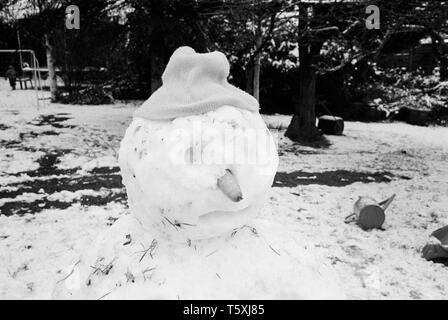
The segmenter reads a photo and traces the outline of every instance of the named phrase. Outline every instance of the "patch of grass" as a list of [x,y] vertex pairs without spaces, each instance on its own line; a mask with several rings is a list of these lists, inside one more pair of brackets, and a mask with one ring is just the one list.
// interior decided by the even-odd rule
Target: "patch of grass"
[[[309,185],[313,184],[339,187],[349,185],[356,182],[370,183],[377,182],[390,182],[395,175],[387,171],[381,172],[360,172],[344,170],[334,170],[336,171],[316,172],[310,172],[296,171],[288,173],[286,172],[277,172],[273,185],[275,187],[295,187],[301,185]],[[409,179],[409,177],[403,177],[399,176],[398,178],[405,178]]]

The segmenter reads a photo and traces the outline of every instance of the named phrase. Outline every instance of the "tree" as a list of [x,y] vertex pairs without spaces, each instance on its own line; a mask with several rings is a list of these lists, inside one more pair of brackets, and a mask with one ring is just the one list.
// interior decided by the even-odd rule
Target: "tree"
[[[285,135],[293,140],[313,140],[321,135],[316,127],[315,104],[315,97],[316,75],[340,71],[349,72],[356,64],[367,59],[375,59],[393,34],[402,30],[409,25],[419,20],[414,17],[415,9],[422,7],[421,15],[428,19],[432,14],[427,5],[422,5],[423,1],[406,1],[402,0],[390,1],[381,1],[366,1],[354,2],[350,1],[332,2],[324,2],[294,1],[299,11],[299,25],[298,32],[300,72],[299,102],[296,107],[294,115]],[[365,9],[368,4],[375,4],[380,8],[381,16],[381,26],[379,30],[370,30],[365,27]]]
[[34,16],[38,19],[42,29],[43,30],[42,41],[45,48],[48,72],[48,78],[51,96],[51,101],[53,102],[57,101],[58,95],[58,91],[56,73],[54,53],[53,45],[51,39],[52,29],[55,28],[54,22],[57,21],[58,15],[60,23],[63,26],[64,22],[60,13],[64,2],[63,0],[54,0],[50,1],[40,0],[30,0],[28,3],[28,7],[23,9],[25,13],[25,16]]
[[[320,3],[316,4],[312,3],[298,1],[297,8],[299,12],[298,34],[299,50],[299,72],[300,76],[299,85],[299,100],[290,124],[285,134],[288,137],[293,140],[312,140],[321,135],[315,125],[316,119],[315,111],[316,95],[316,80],[319,73],[335,71],[343,67],[345,62],[341,62],[341,64],[330,69],[322,67],[325,65],[333,64],[336,57],[346,49],[342,42],[343,38],[337,41],[337,37],[341,35],[340,31],[341,21],[353,13],[353,9],[341,3],[336,4]],[[353,28],[360,23],[357,19],[348,26]],[[345,10],[337,10],[337,13],[335,9],[343,6]],[[343,14],[341,16],[335,13]]]
[[[76,5],[81,13],[81,28],[68,30],[64,28],[53,33],[53,42],[56,44],[54,54],[62,71],[65,84],[70,92],[75,88],[81,82],[101,86],[110,80],[118,78],[127,71],[128,67],[126,62],[125,47],[127,32],[125,16],[126,7],[122,1],[90,0],[72,0],[71,4]],[[98,73],[99,69],[104,70]]]
[[[285,33],[287,38],[296,37],[295,41],[299,43],[299,71],[300,77],[299,90],[299,100],[286,135],[293,140],[310,140],[320,135],[315,125],[316,118],[315,114],[316,88],[317,75],[329,72],[334,72],[344,69],[355,61],[376,53],[382,45],[378,40],[382,34],[374,31],[370,31],[370,39],[367,40],[365,28],[359,28],[364,25],[365,5],[357,2],[341,2],[323,1],[319,2],[290,0],[264,1],[208,1],[204,0],[200,3],[215,3],[215,7],[207,13],[210,17],[208,32],[212,45],[208,46],[223,51],[229,56],[232,63],[242,65],[246,72],[247,85],[246,90],[258,98],[258,93],[261,57],[268,52],[275,43],[274,39],[280,34]],[[292,25],[295,29],[290,31]]]
[[65,2],[64,0],[32,0],[28,1],[12,0],[6,0],[6,2],[3,9],[5,13],[9,14],[9,18],[13,20],[16,25],[18,25],[20,20],[29,19],[34,22],[32,30],[25,30],[30,35],[35,38],[39,38],[41,43],[45,49],[49,76],[48,76],[51,95],[51,101],[57,101],[57,88],[55,66],[55,61],[53,51],[53,46],[51,42],[51,37],[52,31],[55,27],[55,22],[58,21],[57,16],[61,17],[59,21],[63,26],[64,22],[61,12],[61,8]]
[[128,30],[128,42],[126,46],[126,50],[129,57],[129,61],[137,76],[138,82],[143,83],[151,94],[161,85],[161,76],[169,56],[177,47],[188,45],[200,51],[205,51],[205,41],[199,28],[198,20],[199,20],[197,8],[199,4],[194,0],[187,0],[183,1],[171,0],[125,0],[131,10],[127,16],[128,20],[127,24]]
[[431,38],[433,46],[433,50],[439,63],[440,71],[440,80],[444,81],[448,80],[448,43],[444,43],[448,33],[448,2],[446,1],[437,2],[429,1],[420,1],[415,4],[415,14],[413,18],[417,24],[425,29],[425,33]]
[[271,44],[270,41],[282,23],[280,17],[283,9],[282,0],[267,0],[263,1],[249,0],[225,0],[199,0],[198,12],[201,18],[202,31],[206,36],[207,50],[218,50],[224,52],[230,59],[232,63],[242,67],[245,72],[246,78],[246,91],[254,95],[254,97],[259,101],[260,80],[262,59]]
[[[127,67],[123,57],[125,26],[118,22],[119,15],[118,11],[123,7],[123,0],[43,0],[23,1],[19,0],[7,0],[5,7],[7,15],[15,26],[20,32],[24,44],[35,51],[38,58],[46,58],[48,69],[48,76],[51,98],[53,102],[59,99],[58,87],[56,81],[57,66],[67,88],[71,90],[72,81],[78,81],[82,79],[82,70],[88,66],[107,67],[107,70],[118,69],[121,73]],[[75,5],[80,8],[81,29],[66,29],[65,20],[65,10],[68,5]]]

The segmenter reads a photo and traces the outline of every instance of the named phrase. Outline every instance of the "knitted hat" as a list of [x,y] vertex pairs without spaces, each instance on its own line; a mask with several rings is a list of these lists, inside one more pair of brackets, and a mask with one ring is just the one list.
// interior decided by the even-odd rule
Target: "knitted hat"
[[231,85],[227,81],[230,67],[228,61],[223,53],[217,51],[203,54],[196,53],[191,47],[180,47],[172,55],[162,76],[163,85],[156,91],[149,98],[140,108],[135,111],[134,116],[152,120],[171,119],[200,114],[215,110],[222,106],[226,105],[257,112],[259,108],[259,104],[255,98],[243,91]]

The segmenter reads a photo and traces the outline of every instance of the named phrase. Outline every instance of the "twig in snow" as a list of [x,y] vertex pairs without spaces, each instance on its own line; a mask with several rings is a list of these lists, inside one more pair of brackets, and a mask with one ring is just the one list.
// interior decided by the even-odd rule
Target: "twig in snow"
[[95,266],[89,266],[94,269],[94,270],[89,277],[89,279],[91,275],[94,274],[98,273],[98,271],[102,273],[104,275],[108,275],[110,271],[113,267],[113,262],[114,262],[116,258],[114,257],[112,261],[109,263],[105,265]]
[[181,222],[175,221],[175,224],[179,226],[185,225],[186,226],[195,226],[197,225]]
[[96,300],[101,300],[102,299],[111,293],[113,292],[111,291],[105,294]]
[[149,251],[149,255],[150,253],[151,258],[153,258],[153,255],[152,254],[157,245],[157,240],[155,239],[153,239],[150,246],[146,249],[144,245],[141,243],[142,248],[143,246],[143,250],[136,253],[143,253],[139,261],[140,263]]
[[126,241],[127,242],[123,243],[123,246],[130,244],[132,241],[131,235],[129,234],[127,234],[126,237]]
[[79,259],[74,265],[70,273],[62,279],[58,281],[57,282],[58,285],[59,283],[64,281],[72,275],[74,271],[76,266],[81,262],[81,259]]
[[219,250],[217,249],[207,255],[205,256],[208,257],[217,252]]
[[278,252],[270,245],[269,244],[270,249],[276,253],[277,255],[281,256],[279,252]]
[[144,281],[146,281],[146,273],[151,271],[155,270],[155,267],[150,267],[152,268],[148,268],[142,271],[142,276],[143,274]]
[[253,235],[258,236],[258,230],[257,232],[256,228],[248,226],[249,225],[244,225],[244,226],[237,228],[234,229],[231,234],[231,237],[234,237],[238,231],[239,231],[245,228],[249,228],[253,234]]
[[179,225],[177,225],[170,221],[168,218],[164,217],[163,218],[171,225],[178,231],[179,231],[178,229]]

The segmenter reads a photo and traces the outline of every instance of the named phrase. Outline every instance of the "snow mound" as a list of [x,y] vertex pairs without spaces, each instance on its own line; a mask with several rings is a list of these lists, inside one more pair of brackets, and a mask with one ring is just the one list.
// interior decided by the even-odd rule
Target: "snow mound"
[[180,244],[169,242],[158,242],[153,236],[151,231],[147,229],[132,214],[121,218],[100,237],[92,250],[66,271],[66,276],[59,280],[52,298],[61,299],[342,299],[346,297],[336,274],[317,257],[312,254],[294,234],[283,225],[257,219],[252,226],[243,226],[220,236],[204,240],[195,240]]

